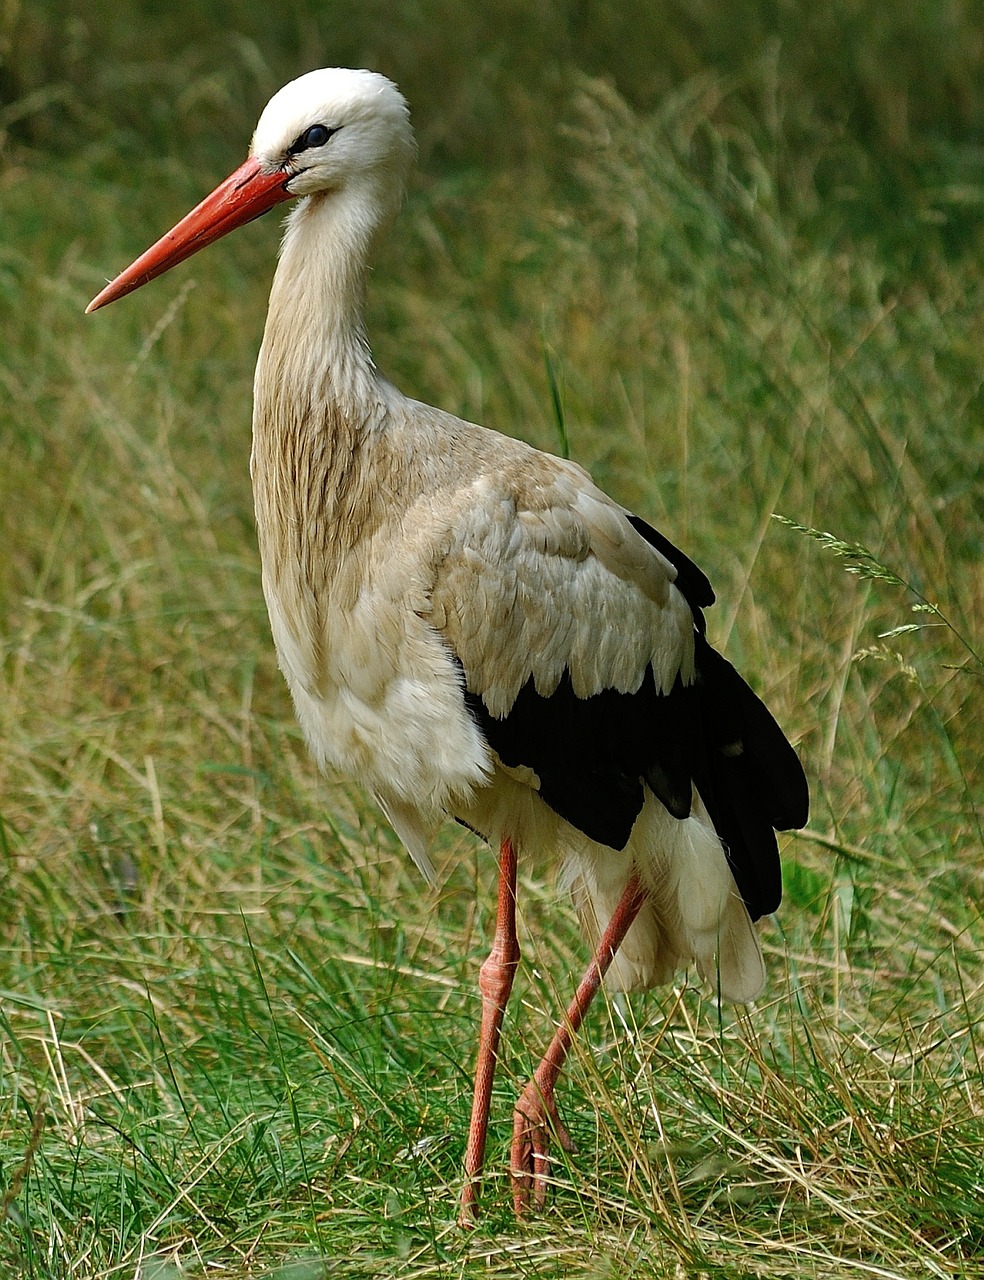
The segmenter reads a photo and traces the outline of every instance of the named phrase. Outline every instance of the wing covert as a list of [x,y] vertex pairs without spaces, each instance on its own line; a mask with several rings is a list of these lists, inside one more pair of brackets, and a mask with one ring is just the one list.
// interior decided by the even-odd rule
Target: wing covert
[[596,489],[580,470],[551,459],[556,464],[534,484],[518,484],[515,477],[480,477],[462,493],[437,566],[431,597],[431,619],[461,663],[468,692],[481,698],[492,717],[505,717],[529,680],[540,696],[551,696],[566,677],[576,698],[585,699],[609,690],[635,693],[651,668],[658,692],[670,692],[679,675],[687,684],[693,672],[693,616],[684,598],[673,586],[676,568],[631,525],[625,513]]

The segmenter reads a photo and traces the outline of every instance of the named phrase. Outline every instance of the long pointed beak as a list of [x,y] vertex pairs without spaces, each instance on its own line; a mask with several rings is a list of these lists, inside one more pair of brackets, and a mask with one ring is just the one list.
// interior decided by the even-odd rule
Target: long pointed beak
[[251,156],[198,205],[100,292],[86,307],[86,315],[135,290],[236,228],[260,216],[275,205],[293,197],[286,187],[291,175],[276,170],[273,174],[264,173],[258,161]]

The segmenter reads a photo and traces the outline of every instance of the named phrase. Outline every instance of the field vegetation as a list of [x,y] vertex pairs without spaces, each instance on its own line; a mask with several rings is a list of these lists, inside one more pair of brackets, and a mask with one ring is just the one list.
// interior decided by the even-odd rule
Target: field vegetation
[[[984,865],[981,828],[984,469],[984,4],[977,0],[886,5],[870,0],[462,5],[440,0],[364,4],[13,0],[0,14],[0,1276],[47,1280],[123,1277],[563,1277],[984,1278]],[[408,393],[586,463],[602,485],[685,547],[716,584],[709,632],[764,696],[802,753],[814,792],[810,829],[783,838],[785,902],[763,932],[771,983],[754,1009],[722,1006],[695,981],[596,1008],[560,1094],[580,1154],[558,1159],[549,1211],[516,1225],[506,1171],[511,1108],[586,957],[571,913],[544,866],[526,869],[520,899],[524,960],[507,1023],[481,1227],[466,1236],[454,1225],[478,1001],[476,982],[494,907],[495,858],[468,833],[448,827],[436,852],[445,879],[429,892],[380,815],[346,779],[320,777],[306,757],[272,652],[260,587],[247,472],[251,379],[278,235],[275,216],[254,224],[110,310],[83,320],[87,299],[240,161],[257,112],[282,81],[321,64],[370,65],[394,77],[410,99],[421,144],[419,175],[373,275],[370,324],[378,364]]]

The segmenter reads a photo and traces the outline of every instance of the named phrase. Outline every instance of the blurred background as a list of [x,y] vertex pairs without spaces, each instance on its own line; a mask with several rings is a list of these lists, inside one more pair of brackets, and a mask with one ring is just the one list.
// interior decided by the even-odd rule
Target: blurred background
[[[264,97],[286,78],[317,65],[373,65],[403,83],[422,116],[438,104],[446,115],[467,116],[467,128],[432,130],[453,157],[512,153],[519,131],[495,128],[506,104],[530,95],[562,98],[573,74],[606,75],[634,106],[651,109],[672,89],[696,74],[757,75],[762,57],[782,60],[784,87],[795,103],[790,119],[783,111],[789,141],[806,141],[834,128],[864,142],[884,162],[913,142],[926,159],[973,141],[981,110],[977,90],[981,8],[973,3],[911,6],[906,13],[889,14],[874,6],[835,0],[810,11],[793,3],[740,2],[723,7],[694,0],[654,6],[577,4],[503,5],[495,14],[479,15],[451,3],[364,4],[357,13],[331,4],[284,4],[275,14],[256,3],[177,5],[163,15],[158,5],[39,3],[7,5],[4,13],[5,98],[27,108],[17,114],[35,140],[66,147],[58,127],[65,121],[100,120],[105,128],[120,128],[119,100],[139,89],[145,110],[133,106],[125,124],[173,132],[173,95],[195,85],[199,104],[247,97],[255,87]],[[62,115],[25,96],[39,92],[66,105]]]
[[252,3],[155,4],[10,0],[2,16],[2,125],[8,146],[21,144],[59,155],[97,154],[101,146],[124,158],[156,148],[165,157],[180,147],[183,163],[218,163],[275,88],[302,72],[323,65],[371,66],[396,80],[413,105],[425,173],[490,172],[517,165],[561,167],[555,130],[581,77],[602,76],[635,111],[651,112],[686,85],[715,85],[714,121],[767,143],[789,212],[823,214],[825,228],[872,232],[874,219],[884,222],[875,239],[908,255],[927,247],[925,223],[952,249],[967,249],[975,230],[982,119],[980,84],[984,11],[974,0],[909,5],[902,11],[858,0],[832,0],[812,7],[789,0],[672,0],[659,4],[505,3],[486,13],[446,0],[362,4],[292,3],[271,7]]

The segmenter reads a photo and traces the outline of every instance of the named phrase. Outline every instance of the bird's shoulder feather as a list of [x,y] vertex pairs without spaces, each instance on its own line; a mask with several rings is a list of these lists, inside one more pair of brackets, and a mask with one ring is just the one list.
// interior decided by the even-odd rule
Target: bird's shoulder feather
[[666,556],[634,527],[626,512],[604,494],[577,465],[483,431],[477,439],[465,440],[465,451],[481,456],[481,465],[456,468],[456,475],[465,477],[443,503],[441,538],[434,544],[427,620],[438,630],[462,666],[468,691],[481,697],[492,716],[505,716],[530,678],[540,694],[550,695],[566,676],[576,697],[586,698],[607,689],[633,693],[652,667],[659,688],[670,689],[679,675],[687,682],[692,674],[693,618],[685,599],[673,586],[678,572]]

